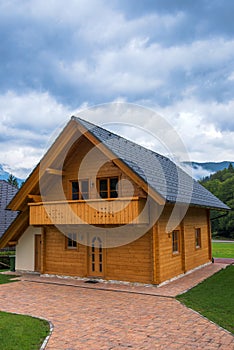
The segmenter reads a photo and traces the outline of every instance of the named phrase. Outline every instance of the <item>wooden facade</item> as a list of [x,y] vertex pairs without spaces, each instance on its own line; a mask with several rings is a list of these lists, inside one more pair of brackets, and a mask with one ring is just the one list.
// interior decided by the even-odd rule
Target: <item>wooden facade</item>
[[[210,248],[210,235],[208,221],[207,210],[199,208],[190,208],[181,225],[177,228],[179,232],[179,247],[178,252],[173,253],[172,239],[172,233],[166,233],[165,228],[171,208],[166,208],[158,221],[151,229],[138,239],[130,243],[117,247],[101,249],[102,259],[102,269],[94,268],[94,274],[92,270],[92,238],[99,238],[92,234],[90,236],[90,245],[84,245],[78,242],[74,249],[67,248],[67,237],[56,227],[52,225],[46,225],[42,236],[41,255],[41,268],[40,272],[50,274],[66,275],[84,277],[93,277],[111,280],[117,280],[135,282],[158,284],[189,271],[199,266],[207,263],[211,261]],[[196,228],[201,228],[201,246],[196,248],[195,233]],[[94,260],[94,264],[99,264],[99,257],[95,256]],[[79,225],[77,225],[75,230],[79,235]],[[101,226],[104,233],[107,226]],[[103,235],[100,240],[102,246],[103,237]],[[99,244],[95,249],[100,249]]]
[[[8,245],[13,239],[16,244],[16,258],[24,255],[24,248],[26,256],[32,254],[28,270],[32,270],[32,261],[34,261],[34,270],[43,273],[145,283],[158,284],[187,272],[212,260],[209,208],[190,205],[184,218],[172,232],[167,232],[166,227],[173,208],[173,204],[165,204],[165,200],[151,188],[124,163],[117,159],[88,133],[78,136],[70,123],[46,155],[41,164],[43,171],[37,167],[11,204],[9,209],[22,211],[16,221],[2,239],[2,245]],[[120,228],[120,240],[132,230],[142,229],[142,234],[124,244],[106,245],[112,228]],[[16,265],[18,269],[27,269],[27,260],[22,264],[19,257]],[[162,211],[155,222],[151,219],[157,210]],[[64,225],[68,227],[66,235],[63,230]],[[89,229],[90,224],[95,230]]]

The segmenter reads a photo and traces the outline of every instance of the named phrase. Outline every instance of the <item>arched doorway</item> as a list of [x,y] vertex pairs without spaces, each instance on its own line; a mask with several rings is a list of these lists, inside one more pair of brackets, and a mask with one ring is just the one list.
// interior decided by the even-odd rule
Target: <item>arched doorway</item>
[[92,276],[99,277],[103,277],[104,275],[104,263],[103,244],[102,239],[98,236],[93,236],[91,240],[91,245],[89,248],[89,275]]

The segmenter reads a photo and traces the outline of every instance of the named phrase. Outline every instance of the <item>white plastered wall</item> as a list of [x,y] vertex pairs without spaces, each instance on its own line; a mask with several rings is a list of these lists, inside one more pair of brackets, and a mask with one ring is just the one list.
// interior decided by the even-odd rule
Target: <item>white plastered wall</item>
[[32,226],[29,226],[19,240],[17,245],[16,246],[16,267],[15,265],[16,270],[33,271],[35,270],[35,235],[37,234],[41,234],[41,228],[36,228]]

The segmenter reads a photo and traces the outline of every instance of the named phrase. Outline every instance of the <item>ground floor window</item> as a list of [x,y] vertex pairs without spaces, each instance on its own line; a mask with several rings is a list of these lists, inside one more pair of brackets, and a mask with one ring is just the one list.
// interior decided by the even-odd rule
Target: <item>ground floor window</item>
[[173,254],[178,254],[180,251],[180,245],[179,247],[180,242],[179,235],[180,235],[180,231],[178,230],[174,230],[172,233],[172,250]]
[[196,249],[201,248],[201,229],[199,228],[195,228],[195,243]]
[[66,248],[69,249],[77,249],[78,244],[77,241],[77,234],[75,233],[68,233],[66,241]]

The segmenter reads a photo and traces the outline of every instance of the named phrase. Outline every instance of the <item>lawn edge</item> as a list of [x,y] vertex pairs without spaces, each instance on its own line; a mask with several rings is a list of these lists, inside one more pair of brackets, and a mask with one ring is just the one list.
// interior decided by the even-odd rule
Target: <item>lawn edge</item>
[[199,315],[203,318],[207,320],[213,324],[217,326],[221,329],[233,336],[234,336],[234,333],[231,332],[225,328],[224,328],[218,324],[208,318],[197,311],[188,306],[184,303],[178,299],[177,300],[177,296],[179,296],[185,294],[189,291],[196,287],[202,283],[206,280],[223,270],[224,270],[231,265],[227,265],[223,267],[218,271],[216,272],[212,275],[199,282],[198,284],[178,294],[174,297],[175,300],[188,309],[192,311],[198,315]]
[[224,328],[218,324],[208,318],[197,311],[187,306],[187,305],[175,298],[175,300],[188,309],[200,316],[204,319],[208,321],[222,330],[228,333],[233,337],[234,337],[234,334],[225,328]]
[[49,333],[47,336],[44,340],[39,350],[44,350],[46,347],[48,343],[54,329],[54,326],[52,322],[47,319],[39,317],[35,317],[37,318],[48,322],[50,328]]
[[54,329],[54,327],[53,323],[49,320],[45,318],[36,316],[35,315],[19,313],[15,312],[11,312],[3,310],[0,310],[1,311],[10,314],[14,315],[27,316],[37,319],[45,321],[49,324],[49,334],[47,335],[39,349],[40,350],[44,350],[46,347]]

